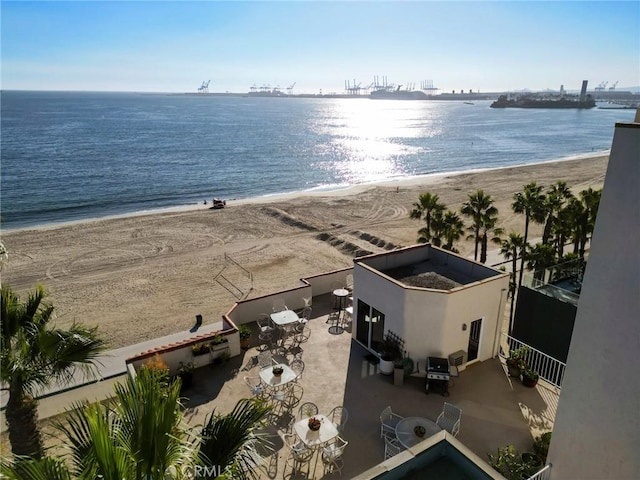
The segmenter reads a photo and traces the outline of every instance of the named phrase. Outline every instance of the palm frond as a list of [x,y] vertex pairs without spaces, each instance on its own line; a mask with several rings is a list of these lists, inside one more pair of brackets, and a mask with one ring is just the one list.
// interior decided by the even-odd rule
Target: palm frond
[[243,399],[238,402],[231,413],[224,415],[216,415],[214,411],[206,418],[202,433],[202,438],[200,446],[200,455],[202,460],[206,465],[232,467],[237,468],[240,476],[239,478],[243,478],[256,467],[257,455],[256,446],[265,444],[267,440],[254,432],[270,410],[269,406],[256,399]]
[[0,477],[12,480],[71,480],[71,475],[63,460],[52,457],[46,457],[39,460],[27,459],[16,459],[12,464],[3,460],[0,464]]

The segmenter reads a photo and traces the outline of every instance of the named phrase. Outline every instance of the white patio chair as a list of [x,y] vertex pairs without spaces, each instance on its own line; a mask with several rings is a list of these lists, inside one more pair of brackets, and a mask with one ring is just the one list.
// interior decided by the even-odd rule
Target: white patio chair
[[258,365],[260,369],[266,368],[271,366],[275,364],[272,357],[272,353],[269,351],[258,352]]
[[436,424],[455,437],[458,435],[460,427],[462,409],[456,406],[445,402],[442,411],[436,420]]
[[348,411],[345,407],[341,406],[336,406],[329,413],[328,417],[337,428],[338,432],[342,433],[346,424],[348,420]]
[[311,330],[307,325],[301,324],[297,326],[296,340],[298,344],[305,343],[309,340],[311,334]]
[[299,419],[309,418],[319,413],[319,410],[316,404],[312,402],[305,402],[300,406],[299,411]]
[[293,370],[296,375],[295,381],[298,382],[301,378],[304,371],[305,365],[305,364],[302,360],[298,359],[294,359],[290,364],[290,368]]
[[[284,405],[290,413],[299,405],[304,393],[304,388],[299,384],[294,382],[290,382],[285,390],[285,396]],[[288,426],[291,427],[292,425]]]
[[348,274],[346,277],[345,284],[345,288],[351,292],[353,289],[354,283],[353,274]]
[[260,377],[245,376],[244,379],[245,384],[249,387],[253,396],[261,398],[265,395],[265,387]]
[[283,298],[279,297],[274,299],[272,307],[273,311],[274,312],[278,312],[286,310],[288,310],[288,308]]
[[264,342],[270,343],[273,337],[273,333],[275,329],[268,314],[261,314],[256,321],[259,331],[259,339]]
[[405,418],[392,412],[390,405],[384,409],[380,415],[381,429],[381,437],[385,436],[385,432],[390,432],[395,438],[396,425]]
[[353,306],[347,306],[343,311],[343,315],[342,322],[344,326],[347,326],[351,324],[353,319]]
[[349,443],[338,436],[329,444],[322,448],[322,460],[326,470],[328,467],[330,474],[337,470],[341,476],[341,471],[344,465],[344,462],[342,457],[345,449],[348,444]]
[[299,324],[305,324],[309,321],[311,317],[312,309],[311,307],[305,307],[302,311],[301,316],[300,314]]
[[388,435],[383,436],[385,443],[384,461],[402,452],[404,448],[403,447],[395,435],[392,437]]
[[313,456],[313,450],[309,449],[296,435],[290,434],[284,434],[283,439],[289,450],[294,461],[294,470],[299,470],[301,466],[309,462]]

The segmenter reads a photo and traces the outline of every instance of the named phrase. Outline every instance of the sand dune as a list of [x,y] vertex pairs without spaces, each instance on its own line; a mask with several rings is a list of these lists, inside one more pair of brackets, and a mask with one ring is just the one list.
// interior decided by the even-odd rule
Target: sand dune
[[[507,231],[523,231],[524,217],[512,213],[510,206],[514,193],[531,180],[545,186],[564,179],[576,192],[589,187],[600,188],[604,180],[608,157],[594,157],[524,166],[450,175],[440,175],[305,195],[289,195],[232,202],[224,210],[210,210],[204,206],[195,210],[85,222],[64,226],[6,232],[2,236],[10,256],[1,280],[21,293],[41,282],[49,292],[49,299],[56,307],[58,324],[63,325],[76,321],[98,325],[102,336],[115,348],[191,328],[198,313],[203,315],[205,323],[219,319],[240,296],[254,297],[297,285],[299,277],[351,266],[354,253],[378,252],[415,243],[420,222],[409,219],[409,211],[421,192],[437,193],[449,208],[458,210],[469,194],[481,188],[494,198],[500,213],[500,226]],[[471,242],[460,242],[457,246],[465,256],[474,250]],[[531,237],[541,234],[541,226],[533,225]]]

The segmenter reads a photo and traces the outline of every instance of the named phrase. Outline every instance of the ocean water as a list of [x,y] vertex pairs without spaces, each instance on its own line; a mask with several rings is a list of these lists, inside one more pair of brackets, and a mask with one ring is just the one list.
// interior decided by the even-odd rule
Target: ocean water
[[35,92],[2,91],[1,96],[1,149],[0,208],[3,229],[35,226],[202,203],[214,197],[237,199],[306,190],[342,188],[351,185],[433,173],[533,163],[610,149],[615,121],[632,121],[634,111],[612,110],[529,110],[489,108],[490,101],[476,101],[473,106],[458,102],[338,99],[258,98],[122,93]]

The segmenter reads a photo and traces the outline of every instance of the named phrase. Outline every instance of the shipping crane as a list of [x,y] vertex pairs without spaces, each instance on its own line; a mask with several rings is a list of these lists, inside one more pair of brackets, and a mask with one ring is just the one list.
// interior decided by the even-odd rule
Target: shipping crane
[[615,91],[615,89],[618,83],[618,81],[614,82],[616,83],[613,83],[611,87],[609,87],[609,91]]
[[210,80],[206,81],[203,81],[201,85],[198,89],[198,92],[201,93],[209,93],[208,88],[210,81]]
[[292,95],[293,89],[296,84],[296,82],[295,82],[288,87],[287,88],[287,93],[290,95]]

